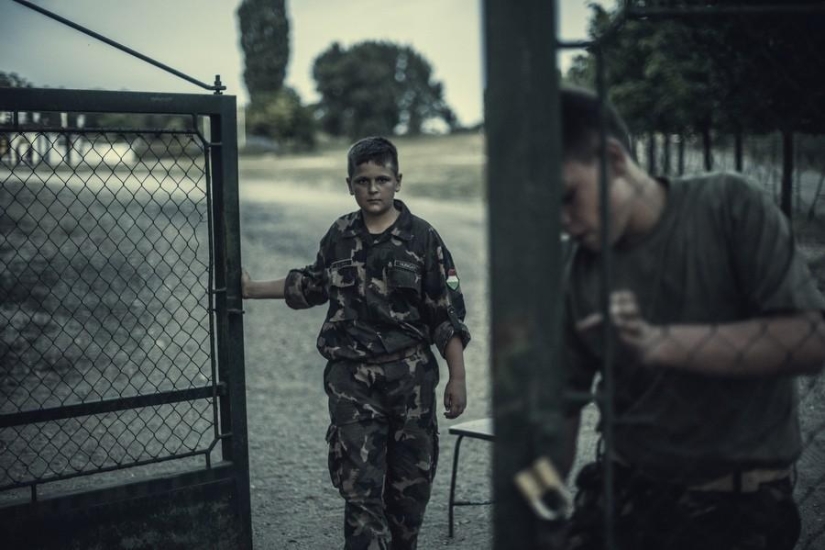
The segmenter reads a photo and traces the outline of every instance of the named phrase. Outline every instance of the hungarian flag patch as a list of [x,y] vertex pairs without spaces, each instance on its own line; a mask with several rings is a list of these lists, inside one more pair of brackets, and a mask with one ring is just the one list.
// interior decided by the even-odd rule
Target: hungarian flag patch
[[449,269],[446,281],[447,285],[453,290],[458,290],[460,282],[455,269]]

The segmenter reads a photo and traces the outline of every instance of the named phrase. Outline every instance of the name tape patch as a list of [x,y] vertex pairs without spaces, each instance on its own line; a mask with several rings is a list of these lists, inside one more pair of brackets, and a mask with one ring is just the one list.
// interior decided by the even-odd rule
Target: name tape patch
[[420,271],[418,265],[414,263],[401,260],[394,260],[394,267],[416,272]]

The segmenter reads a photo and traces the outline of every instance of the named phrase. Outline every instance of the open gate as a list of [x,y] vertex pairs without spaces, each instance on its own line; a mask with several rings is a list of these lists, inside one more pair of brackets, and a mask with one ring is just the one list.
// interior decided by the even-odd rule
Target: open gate
[[129,547],[251,548],[251,535],[241,296],[227,281],[240,281],[236,114],[234,96],[30,89],[0,89],[0,393],[0,532],[6,548]]

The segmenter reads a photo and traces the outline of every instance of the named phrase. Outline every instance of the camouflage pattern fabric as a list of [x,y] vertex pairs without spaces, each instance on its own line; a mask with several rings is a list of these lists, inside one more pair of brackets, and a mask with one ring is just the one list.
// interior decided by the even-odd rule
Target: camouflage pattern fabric
[[343,216],[335,222],[321,241],[316,261],[305,268],[290,271],[285,282],[285,301],[291,308],[302,309],[329,302],[328,312],[316,344],[321,354],[330,361],[341,360],[365,361],[400,352],[420,344],[435,344],[442,356],[447,344],[453,336],[459,336],[465,347],[471,338],[464,322],[465,306],[452,257],[435,229],[425,221],[411,214],[403,202],[395,200],[395,206],[401,211],[397,221],[382,235],[370,235],[366,229],[360,211]]
[[[764,483],[754,492],[726,492],[692,491],[683,486],[650,481],[631,468],[615,463],[614,516],[615,550],[792,550],[800,534],[800,517],[792,496],[793,489],[789,479]],[[587,464],[576,478],[577,490],[574,513],[569,523],[566,550],[602,550],[606,547],[604,539],[605,510],[603,462]]]
[[331,424],[327,436],[329,444],[329,468],[332,482],[345,500],[345,550],[414,550],[437,465],[438,443],[435,391],[438,381],[438,365],[428,346],[422,346],[406,359],[379,364],[340,361],[328,363],[324,376],[325,389],[328,395]]

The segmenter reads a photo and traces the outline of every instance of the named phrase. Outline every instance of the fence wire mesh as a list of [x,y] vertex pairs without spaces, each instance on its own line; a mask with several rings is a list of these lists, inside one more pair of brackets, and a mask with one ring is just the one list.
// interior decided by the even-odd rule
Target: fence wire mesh
[[[825,386],[820,365],[810,362],[825,341],[822,318],[825,279],[825,202],[822,197],[825,171],[821,153],[825,138],[825,95],[814,82],[825,68],[822,2],[717,2],[630,1],[613,13],[596,9],[591,27],[596,36],[611,34],[595,49],[578,57],[565,77],[575,84],[597,89],[598,54],[604,62],[605,93],[628,123],[633,151],[644,174],[668,179],[663,197],[646,185],[631,186],[625,199],[609,189],[610,211],[594,228],[609,227],[618,245],[596,256],[609,262],[607,270],[581,251],[571,270],[572,316],[577,321],[599,311],[612,320],[613,355],[606,356],[602,335],[578,333],[574,339],[575,364],[596,376],[596,400],[602,405],[602,430],[613,428],[602,455],[615,467],[608,503],[597,504],[582,487],[599,493],[604,471],[587,469],[577,504],[612,509],[593,520],[594,542],[578,531],[574,548],[736,548],[749,539],[754,548],[825,548]],[[632,224],[645,217],[660,220],[634,242]],[[795,522],[789,503],[791,492],[801,514],[801,534],[795,547]],[[729,496],[739,490],[773,502],[762,510],[750,500]],[[672,514],[696,513],[689,522]],[[615,169],[608,151],[608,175]],[[612,387],[604,382],[609,369]]]
[[[214,386],[209,288],[210,264],[206,145],[196,128],[171,130],[91,128],[74,114],[69,125],[66,113],[0,113],[0,204],[0,414],[4,415],[0,436],[0,488],[4,489],[207,452],[217,436],[215,399],[206,397],[125,403],[130,399]],[[109,408],[83,408],[103,403]],[[69,408],[70,415],[52,413]]]

